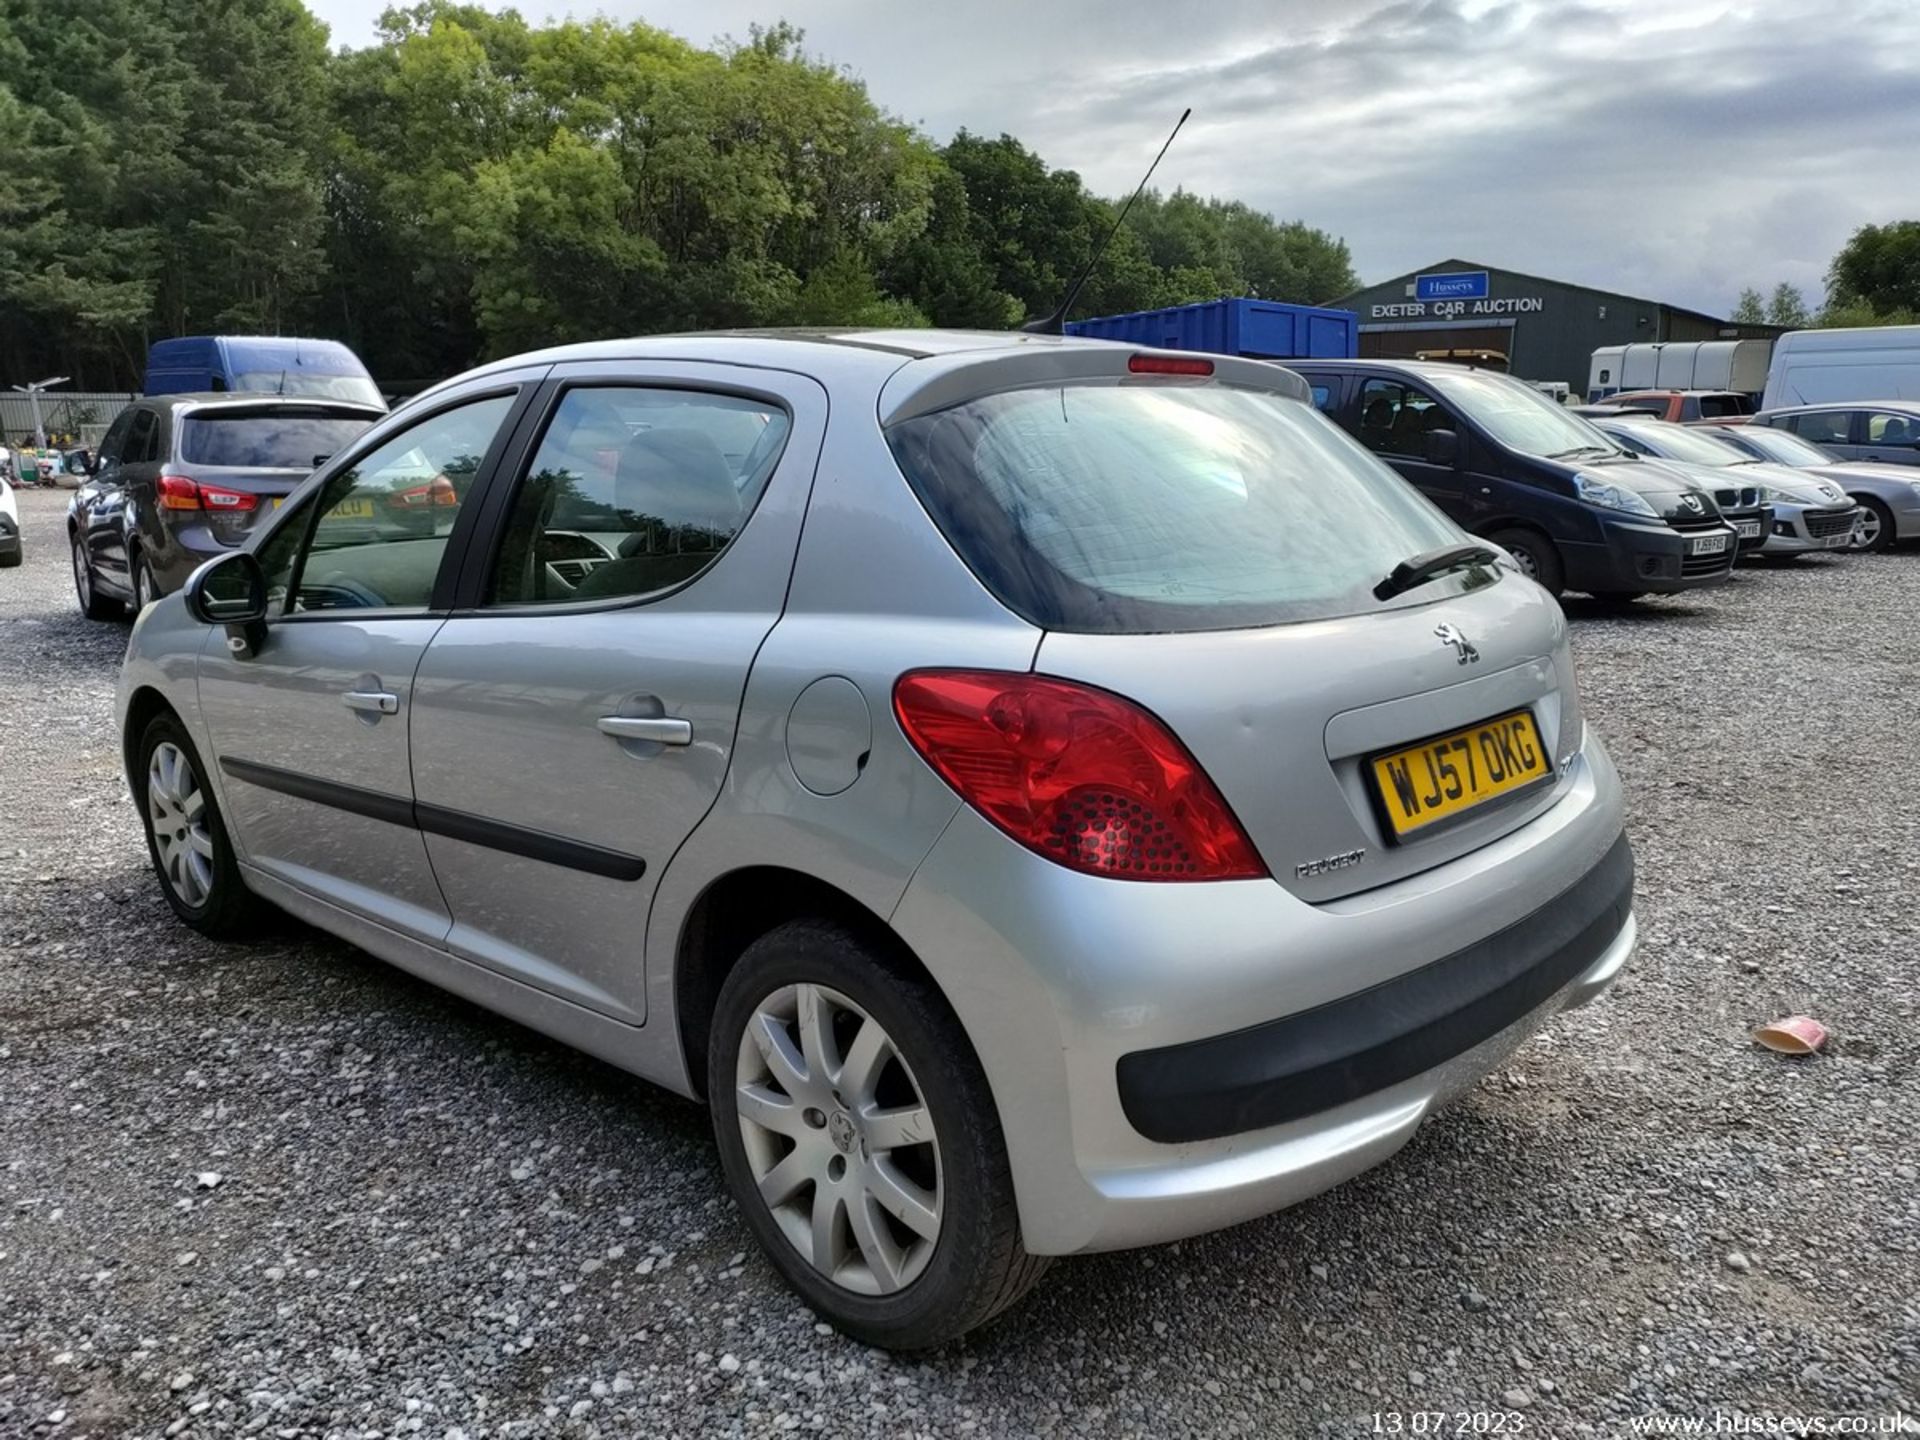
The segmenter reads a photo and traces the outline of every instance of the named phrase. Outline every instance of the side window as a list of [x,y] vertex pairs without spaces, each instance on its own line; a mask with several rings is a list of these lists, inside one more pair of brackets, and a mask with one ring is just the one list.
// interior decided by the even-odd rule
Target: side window
[[298,506],[280,522],[257,552],[266,580],[268,599],[267,613],[270,617],[285,614],[294,564],[306,536],[312,514],[312,504],[308,502]]
[[1394,380],[1368,379],[1361,391],[1359,439],[1370,449],[1380,454],[1420,459],[1425,457],[1425,434],[1432,430],[1456,428],[1451,415],[1431,396],[1416,387]]
[[675,389],[608,386],[566,392],[517,491],[488,584],[488,604],[513,605],[646,596],[682,585],[709,567],[743,527],[778,460],[791,426],[787,412],[769,401]]
[[98,468],[103,471],[112,465],[118,463],[135,412],[125,409],[111,423],[100,445],[97,456]]
[[[284,609],[293,612],[357,608],[425,609],[459,508],[514,400],[510,394],[470,402],[412,424],[329,479],[311,506],[315,512],[303,557],[292,573],[297,587]],[[271,579],[273,568],[264,552],[261,560]]]
[[1871,411],[1866,418],[1866,431],[1867,443],[1892,447],[1911,446],[1920,440],[1920,422],[1905,415]]
[[1816,444],[1848,444],[1853,411],[1816,411],[1788,416],[1788,424],[1794,433]]
[[148,463],[158,458],[158,418],[151,410],[139,409],[132,412],[132,420],[124,439],[120,462],[129,465]]
[[1311,388],[1312,406],[1324,413],[1332,411],[1335,393],[1334,387],[1328,382],[1313,382]]
[[1610,429],[1606,431],[1609,438],[1627,450],[1643,455],[1651,455],[1653,452],[1644,440],[1624,430],[1614,430]]

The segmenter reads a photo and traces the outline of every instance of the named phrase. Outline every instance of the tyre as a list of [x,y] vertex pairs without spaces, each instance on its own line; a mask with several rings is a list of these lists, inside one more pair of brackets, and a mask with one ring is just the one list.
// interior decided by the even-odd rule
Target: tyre
[[11,568],[19,566],[23,563],[24,550],[20,545],[0,552],[0,568]]
[[131,586],[134,597],[132,612],[136,617],[159,596],[150,569],[143,556],[136,552],[131,565]]
[[266,905],[244,885],[230,838],[198,755],[183,726],[172,714],[154,717],[141,735],[134,781],[152,863],[168,903],[183,923],[215,939],[237,938],[256,929],[266,912]]
[[1883,502],[1870,495],[1856,495],[1852,497],[1861,509],[1848,549],[1858,552],[1884,552],[1892,549],[1898,540],[1892,513]]
[[1592,599],[1611,605],[1621,605],[1630,604],[1643,598],[1647,592],[1641,591],[1592,591]]
[[121,602],[100,595],[96,592],[92,570],[82,538],[75,536],[72,543],[72,562],[77,600],[81,611],[89,620],[104,621],[119,617],[124,612]]
[[1510,528],[1493,532],[1487,537],[1509,551],[1520,569],[1555,596],[1560,596],[1564,589],[1564,568],[1556,546],[1541,533],[1528,529]]
[[991,1094],[963,1032],[931,985],[889,966],[878,949],[843,925],[798,920],[778,927],[749,946],[723,985],[711,1028],[707,1079],[710,1111],[728,1185],[757,1238],[786,1281],[825,1319],[856,1339],[891,1350],[941,1345],[990,1319],[1026,1293],[1047,1266],[1022,1247],[1007,1158]]

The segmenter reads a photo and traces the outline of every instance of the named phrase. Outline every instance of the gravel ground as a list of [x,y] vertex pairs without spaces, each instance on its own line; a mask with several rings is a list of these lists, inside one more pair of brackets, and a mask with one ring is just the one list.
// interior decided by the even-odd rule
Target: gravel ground
[[[1374,1412],[1519,1410],[1528,1434],[1613,1434],[1642,1413],[1920,1411],[1920,1072],[1915,1071],[1920,821],[1905,782],[1920,771],[1919,555],[1813,562],[1621,614],[1574,609],[1589,712],[1608,737],[1632,795],[1644,948],[1611,998],[1556,1023],[1386,1166],[1289,1213],[1172,1248],[1063,1262],[1013,1315],[946,1352],[899,1361],[831,1334],[779,1285],[725,1200],[702,1111],[435,991],[292,921],[250,947],[218,947],[174,924],[158,897],[120,771],[109,701],[126,628],[78,618],[60,528],[64,495],[22,494],[29,561],[0,585],[0,1435],[650,1435],[1344,1435],[1372,1432]],[[1824,1056],[1782,1060],[1749,1042],[1752,1025],[1795,1009],[1821,1016],[1837,1038]]]

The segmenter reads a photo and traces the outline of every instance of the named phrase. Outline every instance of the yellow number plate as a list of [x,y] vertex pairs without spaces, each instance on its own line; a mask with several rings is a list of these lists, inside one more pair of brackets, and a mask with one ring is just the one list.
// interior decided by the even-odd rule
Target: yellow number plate
[[350,497],[340,501],[327,512],[327,519],[371,519],[374,515],[374,507],[370,499]]
[[1372,759],[1373,778],[1382,809],[1396,837],[1403,837],[1465,812],[1550,774],[1552,769],[1531,713],[1521,710]]

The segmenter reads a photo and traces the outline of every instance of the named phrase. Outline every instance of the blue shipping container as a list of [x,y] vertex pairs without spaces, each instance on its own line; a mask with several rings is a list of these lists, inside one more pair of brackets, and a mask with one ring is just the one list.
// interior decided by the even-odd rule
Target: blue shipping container
[[1156,347],[1268,358],[1353,358],[1357,356],[1358,317],[1355,312],[1242,298],[1231,298],[1176,307],[1067,322],[1066,333]]

